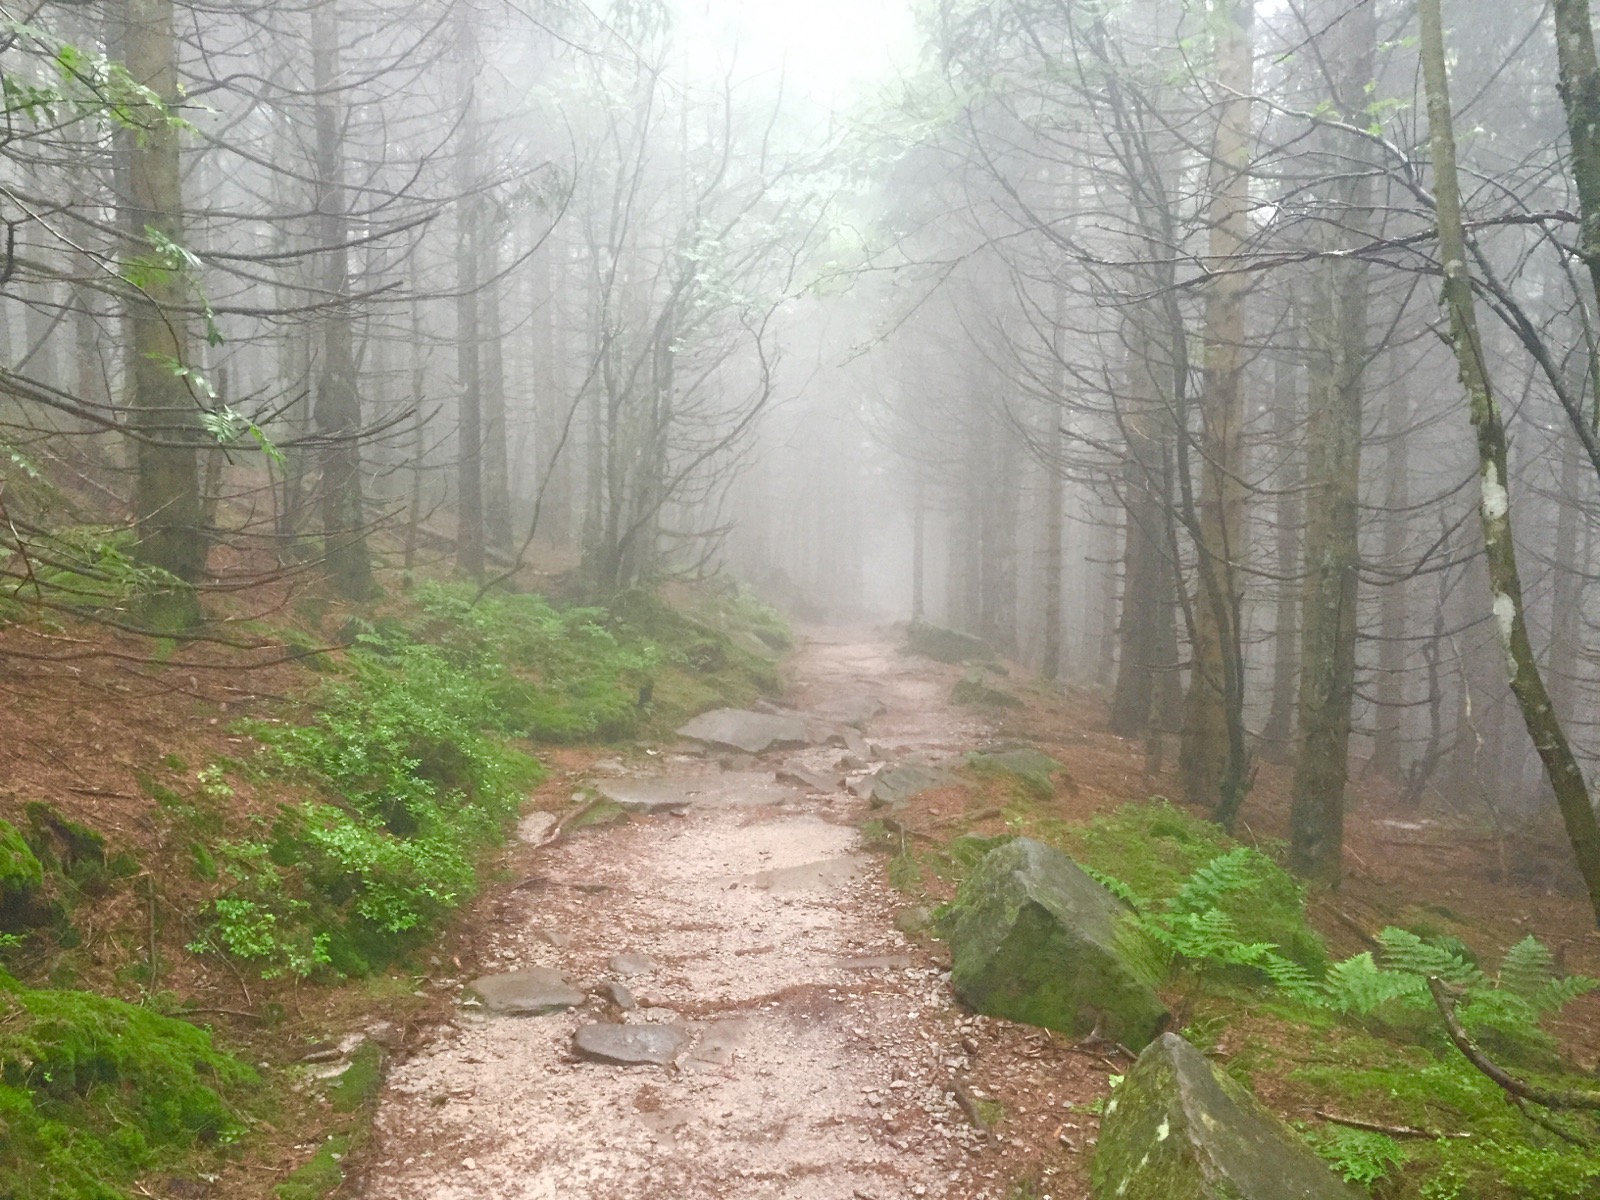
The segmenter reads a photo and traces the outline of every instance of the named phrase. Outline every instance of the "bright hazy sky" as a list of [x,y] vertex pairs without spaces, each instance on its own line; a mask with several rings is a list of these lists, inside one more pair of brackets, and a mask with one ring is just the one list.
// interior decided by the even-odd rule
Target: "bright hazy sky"
[[679,0],[688,31],[710,38],[725,48],[737,44],[740,76],[784,69],[788,90],[801,89],[824,103],[841,102],[862,86],[884,81],[909,61],[915,48],[908,0]]

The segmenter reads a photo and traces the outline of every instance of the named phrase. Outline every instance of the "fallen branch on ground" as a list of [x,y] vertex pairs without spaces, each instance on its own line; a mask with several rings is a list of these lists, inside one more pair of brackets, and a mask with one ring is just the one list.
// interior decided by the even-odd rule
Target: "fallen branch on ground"
[[1443,981],[1436,976],[1429,976],[1428,986],[1452,1041],[1472,1065],[1512,1096],[1551,1109],[1577,1109],[1600,1112],[1600,1091],[1544,1088],[1516,1078],[1495,1063],[1475,1044],[1455,1013],[1454,1004]]
[[1363,1131],[1383,1134],[1395,1138],[1412,1138],[1433,1140],[1446,1139],[1470,1139],[1473,1135],[1469,1132],[1449,1133],[1402,1125],[1390,1125],[1341,1116],[1318,1108],[1313,1115],[1327,1122]]

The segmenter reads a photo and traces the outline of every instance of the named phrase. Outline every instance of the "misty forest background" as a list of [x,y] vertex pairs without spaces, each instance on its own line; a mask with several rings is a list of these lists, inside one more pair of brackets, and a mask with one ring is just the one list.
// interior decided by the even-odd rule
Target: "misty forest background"
[[[1112,729],[1177,759],[1182,797],[1234,822],[1260,757],[1294,764],[1293,864],[1309,878],[1337,879],[1346,773],[1393,779],[1401,808],[1437,803],[1508,824],[1559,817],[1599,913],[1600,851],[1590,788],[1600,743],[1593,608],[1599,480],[1600,83],[1586,3],[1459,3],[1323,0],[922,2],[829,9],[794,63],[723,5],[472,0],[198,4],[131,0],[3,8],[0,283],[0,559],[13,603],[79,615],[86,579],[137,575],[139,598],[99,619],[180,638],[236,637],[234,599],[259,586],[368,599],[383,571],[446,561],[487,590],[531,568],[601,598],[667,578],[731,571],[802,619],[918,617],[971,631],[1047,678],[1103,691]],[[826,75],[829,39],[856,71]]]

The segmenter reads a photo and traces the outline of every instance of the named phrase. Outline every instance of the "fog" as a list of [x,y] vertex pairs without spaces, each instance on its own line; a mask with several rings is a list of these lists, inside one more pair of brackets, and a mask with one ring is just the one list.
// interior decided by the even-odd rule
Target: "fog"
[[1558,807],[1576,845],[1591,837],[1597,672],[1590,608],[1599,459],[1594,250],[1582,233],[1600,193],[1567,139],[1589,117],[1564,107],[1553,31],[1538,3],[1453,5],[1436,48],[1409,5],[1318,0],[1303,4],[934,0],[668,0],[50,4],[7,16],[0,434],[13,457],[66,473],[130,535],[133,558],[203,595],[271,577],[361,598],[384,569],[445,565],[483,583],[592,597],[682,577],[739,579],[804,622],[928,621],[972,632],[1050,682],[1098,696],[1118,734],[1176,746],[1185,797],[1231,820],[1261,758],[1295,764],[1297,862],[1313,874],[1335,862],[1346,776],[1388,778],[1402,808],[1434,803],[1503,820]]

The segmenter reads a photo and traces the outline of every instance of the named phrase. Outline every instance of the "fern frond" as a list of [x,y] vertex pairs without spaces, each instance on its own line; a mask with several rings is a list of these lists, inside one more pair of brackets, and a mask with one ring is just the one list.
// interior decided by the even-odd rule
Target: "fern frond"
[[1365,1016],[1374,1012],[1382,1005],[1394,1000],[1416,1001],[1426,995],[1426,982],[1418,975],[1384,970],[1378,967],[1371,952],[1364,952],[1330,966],[1326,983],[1326,1003],[1337,1011]]
[[1379,934],[1378,939],[1383,949],[1384,966],[1392,971],[1403,972],[1425,979],[1433,975],[1454,986],[1471,988],[1488,986],[1488,980],[1477,966],[1458,954],[1430,943],[1410,931],[1389,926]]
[[1525,997],[1531,997],[1557,979],[1557,970],[1554,956],[1541,941],[1530,934],[1506,952],[1498,973],[1497,984],[1500,988]]
[[1265,857],[1250,847],[1239,846],[1218,856],[1196,869],[1169,903],[1169,911],[1176,913],[1199,913],[1216,908],[1219,900],[1228,895],[1259,887],[1263,878],[1258,863]]
[[1086,865],[1080,864],[1081,869],[1109,892],[1138,912],[1143,912],[1148,906],[1148,901],[1122,880],[1116,877]]

